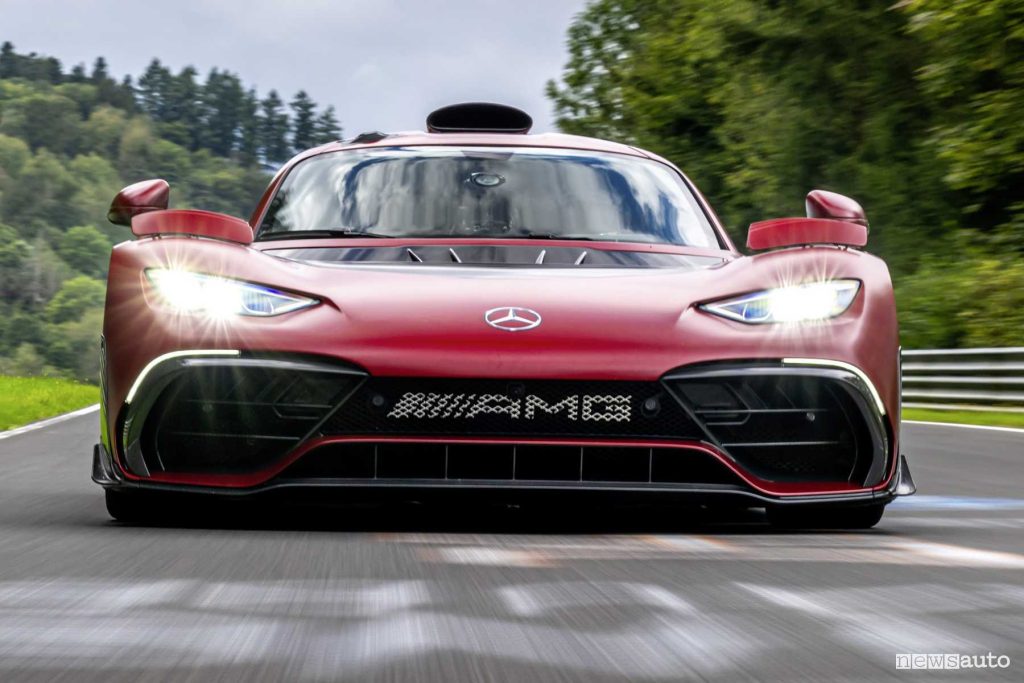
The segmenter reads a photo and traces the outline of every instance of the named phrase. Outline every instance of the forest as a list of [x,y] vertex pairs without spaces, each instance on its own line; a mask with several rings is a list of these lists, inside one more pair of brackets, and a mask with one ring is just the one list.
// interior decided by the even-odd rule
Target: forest
[[594,0],[575,20],[568,32],[568,60],[563,74],[546,86],[562,131],[632,142],[677,163],[707,195],[740,245],[750,221],[803,214],[803,197],[812,188],[830,189],[856,198],[866,208],[871,227],[868,249],[887,260],[896,286],[903,347],[1024,346],[1024,125],[1024,0]]
[[161,177],[170,181],[174,208],[199,208],[247,217],[276,167],[298,151],[339,138],[342,134],[333,107],[321,108],[301,89],[287,101],[273,89],[261,97],[234,73],[214,68],[203,78],[189,65],[175,73],[155,59],[139,77],[113,78],[102,56],[89,67],[77,64],[68,70],[54,57],[19,54],[9,41],[0,46],[0,356],[0,375],[56,375],[95,382],[98,371],[98,345],[107,265],[112,245],[130,238],[129,229],[107,223],[105,216],[110,200],[121,187],[144,178]]

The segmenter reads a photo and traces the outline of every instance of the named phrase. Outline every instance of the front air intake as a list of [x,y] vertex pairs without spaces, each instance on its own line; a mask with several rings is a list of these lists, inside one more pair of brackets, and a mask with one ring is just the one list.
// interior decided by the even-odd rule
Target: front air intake
[[532,118],[521,110],[511,106],[493,103],[475,102],[450,105],[436,110],[428,115],[426,122],[428,133],[497,133],[526,134],[532,126]]

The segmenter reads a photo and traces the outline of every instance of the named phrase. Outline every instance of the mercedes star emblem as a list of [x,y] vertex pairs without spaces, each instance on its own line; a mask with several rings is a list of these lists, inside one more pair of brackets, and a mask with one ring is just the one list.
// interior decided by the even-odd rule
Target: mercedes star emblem
[[485,312],[484,319],[489,325],[495,328],[510,332],[525,331],[538,327],[542,321],[540,314],[533,310],[528,308],[506,306],[491,309]]

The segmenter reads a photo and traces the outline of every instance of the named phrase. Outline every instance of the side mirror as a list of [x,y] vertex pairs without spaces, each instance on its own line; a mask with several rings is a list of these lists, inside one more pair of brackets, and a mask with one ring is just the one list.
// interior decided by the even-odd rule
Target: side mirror
[[132,232],[139,237],[148,237],[160,235],[182,235],[221,240],[247,245],[252,243],[254,236],[251,226],[244,220],[224,214],[197,210],[164,210],[144,213],[133,218],[131,222]]
[[857,247],[866,246],[868,237],[868,222],[864,211],[858,202],[846,196],[823,190],[812,190],[805,199],[807,218],[784,218],[757,222],[750,225],[747,242],[748,249],[757,250],[818,244],[826,244]]
[[148,212],[168,209],[170,186],[164,179],[151,179],[132,184],[122,189],[114,198],[108,211],[107,218],[112,224],[130,226],[133,217]]
[[849,197],[833,192],[815,189],[808,193],[805,200],[806,214],[808,218],[834,219],[858,224],[867,227],[868,223],[864,210],[858,202]]

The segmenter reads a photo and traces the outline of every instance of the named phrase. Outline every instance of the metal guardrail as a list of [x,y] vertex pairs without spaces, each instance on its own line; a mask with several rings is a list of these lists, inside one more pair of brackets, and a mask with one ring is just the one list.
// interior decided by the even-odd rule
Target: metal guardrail
[[903,406],[908,407],[943,409],[992,410],[1024,412],[1024,347],[920,350],[904,350],[902,355]]

